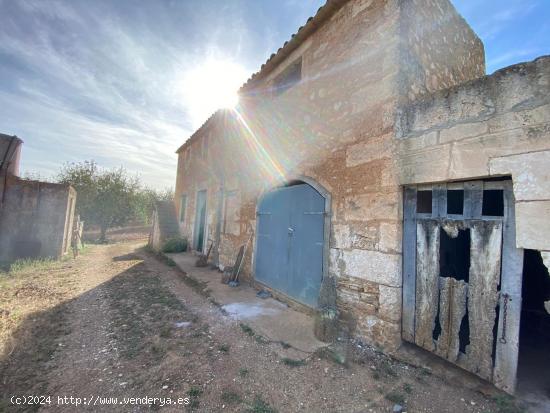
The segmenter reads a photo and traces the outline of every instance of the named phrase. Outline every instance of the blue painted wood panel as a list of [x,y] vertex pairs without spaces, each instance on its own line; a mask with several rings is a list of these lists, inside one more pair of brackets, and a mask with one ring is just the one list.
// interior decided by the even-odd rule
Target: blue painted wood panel
[[259,205],[258,210],[258,219],[256,271],[255,275],[257,280],[311,307],[317,307],[323,269],[324,221],[324,210],[325,200],[315,189],[306,184],[301,184],[277,189],[265,195]]

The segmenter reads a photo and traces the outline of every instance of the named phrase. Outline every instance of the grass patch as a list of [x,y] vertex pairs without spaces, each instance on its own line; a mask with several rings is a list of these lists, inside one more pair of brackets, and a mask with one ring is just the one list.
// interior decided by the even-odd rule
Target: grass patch
[[345,357],[341,354],[329,347],[323,347],[316,350],[313,354],[316,357],[327,360],[331,361],[339,365],[345,366],[346,364]]
[[397,404],[404,405],[405,401],[405,397],[400,393],[396,392],[390,392],[385,395],[385,397],[386,399],[392,402]]
[[282,359],[282,362],[286,365],[292,367],[297,367],[305,365],[307,363],[303,360],[298,360],[285,357],[285,358]]
[[276,413],[276,410],[263,400],[260,396],[256,396],[254,399],[253,403],[249,405],[249,408],[245,411],[252,413]]
[[246,368],[240,368],[238,373],[240,377],[241,377],[245,378],[244,377],[248,376],[249,372],[250,371]]
[[382,373],[388,376],[392,376],[396,378],[397,374],[394,369],[390,362],[387,360],[383,360],[380,364],[379,368]]
[[2,275],[2,271],[6,275],[11,276],[26,272],[46,270],[61,262],[52,258],[22,258],[10,263],[8,262],[4,262],[0,263],[0,275]]
[[408,383],[405,383],[403,387],[404,390],[407,394],[411,394],[413,390],[412,386]]
[[522,408],[517,405],[515,399],[511,396],[506,394],[502,394],[493,397],[493,399],[496,404],[498,408],[498,413],[525,413],[525,409]]
[[230,390],[225,390],[227,391],[223,391],[221,397],[221,401],[226,404],[231,405],[239,404],[242,402],[242,398],[239,394],[235,392]]

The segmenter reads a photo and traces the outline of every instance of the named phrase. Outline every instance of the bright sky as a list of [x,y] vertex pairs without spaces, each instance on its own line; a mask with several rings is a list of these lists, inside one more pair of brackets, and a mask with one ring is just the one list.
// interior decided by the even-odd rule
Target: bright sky
[[[146,1],[113,0],[0,0],[0,132],[17,135],[25,141],[22,169],[46,178],[56,173],[64,162],[94,159],[103,167],[124,166],[131,172],[140,174],[142,181],[151,187],[160,188],[174,185],[176,168],[175,151],[218,106],[232,104],[235,90],[323,4],[324,0],[165,0]],[[550,53],[550,0],[453,0],[454,4],[482,39],[486,48],[488,72],[515,63]]]

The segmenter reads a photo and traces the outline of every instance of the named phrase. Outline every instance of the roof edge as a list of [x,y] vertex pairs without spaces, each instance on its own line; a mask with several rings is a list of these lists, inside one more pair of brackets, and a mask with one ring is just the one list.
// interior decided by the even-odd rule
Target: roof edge
[[[327,0],[325,4],[319,8],[314,16],[310,17],[304,25],[300,27],[296,33],[292,34],[290,39],[283,44],[278,50],[269,57],[265,63],[261,65],[260,70],[256,72],[239,88],[238,93],[241,94],[248,92],[270,73],[286,58],[295,50],[311,35],[328,20],[344,5],[351,0]],[[222,109],[219,109],[210,116],[174,153],[179,153],[189,145],[195,138]]]

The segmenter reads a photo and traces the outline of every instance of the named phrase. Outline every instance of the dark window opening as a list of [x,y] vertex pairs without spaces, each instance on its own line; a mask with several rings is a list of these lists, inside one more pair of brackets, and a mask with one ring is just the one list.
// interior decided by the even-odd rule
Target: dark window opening
[[458,235],[454,238],[448,235],[446,231],[442,229],[440,233],[440,276],[454,278],[457,280],[464,280],[465,282],[469,282],[470,253],[470,229],[458,230]]
[[432,213],[432,190],[428,191],[424,190],[425,191],[417,191],[417,213]]
[[482,211],[482,215],[487,216],[504,216],[504,211],[503,190],[484,190],[483,193]]
[[521,319],[520,326],[519,359],[517,376],[518,380],[517,393],[522,394],[530,393],[534,399],[539,401],[541,405],[533,406],[533,409],[547,407],[550,403],[550,355],[550,315],[545,307],[550,307],[550,276],[539,251],[525,249],[524,254]]
[[[437,313],[436,317],[434,331],[433,329],[432,336],[433,340],[437,341],[439,338],[441,334],[442,330],[440,319],[440,309],[439,307]],[[439,302],[439,297],[438,300]]]
[[302,63],[301,59],[296,62],[292,64],[287,68],[274,80],[273,87],[273,94],[277,96],[283,93],[290,88],[296,84],[300,82],[302,74]]
[[468,302],[466,302],[466,312],[461,322],[459,333],[459,351],[465,354],[467,346],[470,344],[470,330],[469,321]]
[[461,215],[463,214],[464,198],[464,190],[447,190],[447,214],[452,214]]

